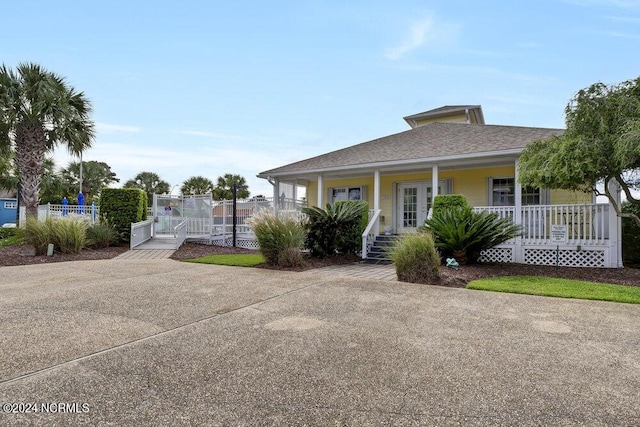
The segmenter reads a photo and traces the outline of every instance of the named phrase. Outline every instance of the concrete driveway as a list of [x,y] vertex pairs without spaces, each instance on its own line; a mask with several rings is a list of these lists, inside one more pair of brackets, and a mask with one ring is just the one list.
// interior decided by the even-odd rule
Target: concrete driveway
[[502,294],[324,275],[316,272],[293,273],[181,263],[170,260],[110,260],[0,268],[0,425],[363,425],[640,425],[640,306]]

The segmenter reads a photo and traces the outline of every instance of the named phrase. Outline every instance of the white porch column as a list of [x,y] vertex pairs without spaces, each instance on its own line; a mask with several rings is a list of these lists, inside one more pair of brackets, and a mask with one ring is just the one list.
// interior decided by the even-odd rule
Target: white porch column
[[[617,216],[616,212],[611,201],[609,201],[609,244],[610,258],[608,267],[614,267],[622,268],[623,264],[621,243],[621,218]],[[614,180],[609,181],[609,191],[613,196],[618,207],[621,207],[620,185]]]
[[438,165],[433,165],[432,168],[432,207],[436,196],[438,195],[438,191],[439,173]]
[[374,193],[373,197],[374,197],[373,209],[377,211],[378,210],[380,209],[380,174],[379,170],[375,170],[374,173]]
[[323,179],[322,175],[318,175],[317,182],[317,206],[321,208],[323,207],[323,196],[324,190],[323,183]]
[[[516,159],[514,167],[515,171],[514,176],[514,182],[515,186],[514,191],[514,213],[513,220],[515,224],[523,225],[522,212],[522,186],[518,179],[519,167],[519,159]],[[524,263],[524,251],[522,247],[522,238],[518,236],[515,240],[515,244],[513,257],[513,261],[517,263]]]
[[272,185],[273,187],[273,198],[274,214],[278,215],[279,207],[279,202],[278,204],[279,198],[279,181],[278,179],[274,179],[274,181]]

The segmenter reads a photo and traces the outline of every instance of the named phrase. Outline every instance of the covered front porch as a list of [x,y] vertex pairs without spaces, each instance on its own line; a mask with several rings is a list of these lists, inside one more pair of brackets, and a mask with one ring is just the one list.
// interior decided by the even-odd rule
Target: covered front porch
[[384,234],[402,234],[416,231],[430,213],[434,198],[439,194],[464,194],[474,209],[492,211],[522,226],[522,236],[483,253],[481,260],[485,262],[505,262],[582,267],[622,267],[620,232],[620,221],[610,203],[597,203],[594,197],[588,194],[525,188],[518,181],[518,159],[513,156],[463,160],[451,159],[437,163],[404,165],[355,167],[349,169],[309,172],[293,177],[281,176],[270,180],[274,186],[274,197],[297,196],[304,192],[309,204],[320,206],[340,200],[366,200],[370,206],[369,221],[363,236],[363,259],[367,256],[377,235]]

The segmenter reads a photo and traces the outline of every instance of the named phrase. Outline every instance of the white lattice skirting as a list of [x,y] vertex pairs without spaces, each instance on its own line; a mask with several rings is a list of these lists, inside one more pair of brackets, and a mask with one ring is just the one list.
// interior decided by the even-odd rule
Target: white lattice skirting
[[510,263],[514,262],[513,252],[512,248],[494,248],[483,250],[481,253],[479,260],[480,262],[499,263]]
[[[256,250],[260,248],[256,239],[246,238],[236,238],[236,246],[242,248]],[[211,242],[212,245],[226,247],[233,247],[233,242],[232,237],[229,236],[224,239],[213,239]]]
[[556,250],[550,249],[524,249],[524,262],[527,264],[550,265],[556,265],[556,261],[559,266],[581,267],[605,267],[605,250],[559,250],[556,255]]
[[[524,248],[523,263],[537,265],[556,265],[556,255],[559,266],[578,267],[606,267],[606,255],[605,250],[588,250],[560,249],[557,254],[555,249],[528,248]],[[515,262],[514,255],[515,249],[511,247],[495,247],[481,252],[479,262],[496,263],[510,263]]]

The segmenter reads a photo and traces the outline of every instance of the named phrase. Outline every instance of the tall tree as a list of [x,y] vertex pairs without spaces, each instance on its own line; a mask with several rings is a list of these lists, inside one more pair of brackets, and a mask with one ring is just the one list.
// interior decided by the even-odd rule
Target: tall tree
[[228,173],[217,178],[217,183],[214,189],[213,194],[214,199],[218,200],[223,199],[230,200],[233,196],[233,188],[235,184],[238,188],[237,193],[237,198],[244,199],[249,197],[250,193],[246,185],[246,179],[239,175],[238,175]]
[[21,204],[26,207],[27,215],[36,216],[45,154],[60,144],[65,145],[71,154],[78,154],[90,147],[94,136],[94,126],[89,117],[91,111],[90,102],[82,92],[78,92],[61,77],[33,63],[21,63],[13,70],[4,65],[0,69],[0,147],[15,147],[15,159],[19,173],[20,194]]
[[0,149],[0,189],[15,195],[17,193],[18,183],[18,176],[13,157],[13,152],[7,149],[4,150]]
[[[43,174],[41,179],[40,192],[40,203],[60,203],[64,194],[64,188],[62,180],[59,174],[56,170],[56,166],[52,158],[48,157],[44,159],[43,168]],[[18,171],[14,161],[12,152],[8,152],[4,155],[0,154],[0,188],[16,195],[19,184]]]
[[607,197],[612,204],[618,216],[631,218],[640,227],[640,218],[632,212],[623,212],[615,194],[610,193],[609,183],[615,182],[619,185],[629,202],[635,205],[640,205],[640,199],[636,198],[632,190],[640,188],[640,78],[615,85],[608,85],[597,83],[579,91],[568,104],[565,110],[566,118],[566,132],[562,135],[535,142],[527,146],[521,155],[519,166],[519,180],[525,185],[549,188],[588,191]]
[[203,195],[212,192],[214,188],[214,184],[210,179],[200,176],[192,176],[184,182],[181,188],[182,195]]
[[[107,163],[95,161],[82,161],[82,192],[85,197],[85,203],[98,202],[100,191],[105,187],[112,183],[120,181]],[[67,168],[61,170],[61,175],[66,187],[67,192],[67,196],[70,200],[75,198],[78,194],[80,182],[80,162],[70,162]]]
[[152,206],[154,193],[159,194],[167,194],[170,190],[170,184],[163,180],[161,180],[158,174],[151,172],[144,171],[137,174],[134,178],[127,181],[124,185],[125,188],[139,188],[143,190],[147,193],[148,201],[148,206]]
[[40,189],[40,202],[44,204],[48,203],[57,204],[62,203],[62,198],[66,196],[66,188],[61,176],[56,170],[56,166],[52,158],[45,158],[43,168],[43,172]]

